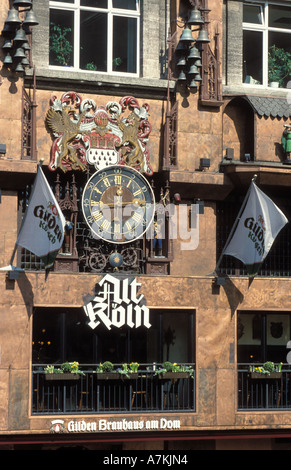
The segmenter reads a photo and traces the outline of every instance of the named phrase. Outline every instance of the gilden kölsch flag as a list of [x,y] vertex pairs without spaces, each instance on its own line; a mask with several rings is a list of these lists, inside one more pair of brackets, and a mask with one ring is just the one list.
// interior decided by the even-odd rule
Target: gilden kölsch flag
[[262,263],[268,254],[275,239],[281,230],[286,224],[288,220],[280,209],[275,205],[271,199],[267,196],[252,182],[246,205],[241,215],[233,236],[223,252],[224,255],[231,255],[240,260],[246,265],[248,274],[252,276],[256,275],[259,270]]
[[65,226],[66,222],[53,193],[40,167],[39,166],[32,194],[25,214],[23,223],[16,243],[41,258],[45,265],[46,269],[53,266],[56,257],[63,243]]

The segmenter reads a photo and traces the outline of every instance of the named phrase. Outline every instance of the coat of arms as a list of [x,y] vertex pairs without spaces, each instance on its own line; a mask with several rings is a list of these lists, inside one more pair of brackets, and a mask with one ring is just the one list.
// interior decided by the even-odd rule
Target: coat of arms
[[51,99],[51,105],[46,117],[46,123],[54,138],[51,153],[49,168],[53,172],[59,167],[65,172],[71,170],[78,170],[85,171],[88,165],[92,165],[98,170],[117,164],[130,166],[147,175],[152,175],[153,171],[150,165],[147,144],[151,128],[148,118],[149,105],[145,103],[141,107],[135,98],[130,96],[123,97],[119,102],[111,101],[104,106],[98,107],[93,99],[82,99],[77,92],[69,92],[62,95],[60,101],[55,95]]

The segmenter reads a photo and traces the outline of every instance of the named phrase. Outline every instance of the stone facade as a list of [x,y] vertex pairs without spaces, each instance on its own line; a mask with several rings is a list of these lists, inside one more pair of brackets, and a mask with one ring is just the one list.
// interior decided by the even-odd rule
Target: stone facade
[[[237,311],[291,312],[290,282],[288,277],[256,277],[251,284],[246,276],[226,277],[224,286],[216,286],[213,274],[218,254],[218,206],[236,191],[243,197],[254,173],[258,173],[263,190],[284,190],[290,186],[290,170],[284,163],[281,139],[285,124],[289,123],[291,117],[260,116],[245,97],[253,90],[244,91],[241,81],[242,45],[242,1],[209,0],[209,34],[212,42],[216,30],[220,31],[219,46],[222,53],[220,68],[222,82],[223,104],[201,103],[200,95],[186,90],[175,80],[167,81],[166,64],[168,29],[175,20],[173,10],[178,17],[194,3],[185,0],[178,2],[147,0],[141,1],[141,76],[137,78],[114,77],[81,71],[55,70],[48,66],[49,48],[48,0],[38,0],[33,7],[40,24],[33,28],[32,55],[36,79],[36,160],[22,159],[23,105],[23,87],[31,94],[33,90],[33,69],[28,70],[25,77],[18,76],[3,66],[4,51],[0,51],[0,143],[6,144],[6,154],[0,156],[0,267],[9,265],[21,221],[19,192],[34,182],[38,159],[43,158],[45,169],[50,161],[52,138],[45,123],[51,96],[74,90],[83,97],[94,99],[99,107],[110,101],[118,101],[124,96],[135,96],[141,103],[148,102],[152,128],[148,144],[155,183],[169,184],[171,203],[177,192],[188,209],[198,199],[205,203],[199,218],[199,241],[193,250],[181,250],[182,237],[174,239],[168,275],[139,273],[138,280],[142,284],[141,292],[152,312],[162,309],[171,311],[194,310],[193,345],[196,374],[196,408],[194,413],[174,413],[181,423],[180,436],[197,441],[208,434],[212,439],[210,444],[217,448],[252,447],[254,443],[249,436],[254,432],[260,432],[262,437],[257,447],[270,448],[275,444],[267,434],[272,427],[281,437],[291,426],[290,411],[238,411],[237,366]],[[90,272],[50,272],[48,276],[42,271],[24,270],[16,281],[10,279],[7,271],[0,270],[1,297],[0,304],[0,447],[8,441],[12,446],[26,436],[34,442],[43,442],[49,433],[53,416],[34,416],[32,412],[32,371],[33,312],[40,308],[82,308],[85,296],[92,293],[103,275]],[[164,137],[168,91],[178,105],[177,140],[177,165],[165,171],[163,167]],[[164,448],[151,433],[152,442],[136,443],[133,435],[127,438],[133,442],[123,443],[123,449]],[[260,96],[286,99],[287,90],[272,92],[267,89],[258,91]],[[4,0],[0,6],[0,29],[4,25],[10,2]],[[245,439],[234,444],[231,439],[222,442],[219,437],[235,431]],[[170,431],[158,436],[160,440],[169,441],[169,447],[178,450]],[[210,159],[210,167],[204,170],[199,166],[202,158]],[[233,159],[229,161],[224,158],[228,148],[233,149]],[[243,160],[248,152],[252,155],[250,164]],[[140,415],[131,414],[130,419],[141,419]],[[63,436],[54,445],[67,442]],[[196,443],[189,441],[189,448],[195,448]],[[0,46],[4,44],[4,37],[0,35]],[[72,417],[64,416],[66,424]],[[161,415],[154,412],[153,419]]]

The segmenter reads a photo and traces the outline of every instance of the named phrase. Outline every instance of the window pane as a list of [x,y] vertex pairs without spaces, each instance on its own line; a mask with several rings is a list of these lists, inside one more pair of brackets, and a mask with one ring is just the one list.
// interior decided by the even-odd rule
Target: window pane
[[137,62],[136,58],[137,50],[137,20],[133,18],[119,17],[115,15],[113,23],[113,60],[112,69],[115,71],[132,73],[136,73],[137,69]]
[[291,78],[291,35],[287,34],[274,32],[269,32],[269,49],[268,74],[269,82],[279,82],[280,87],[286,88],[288,82]]
[[81,0],[81,6],[85,6],[99,8],[108,8],[108,0]]
[[252,5],[244,5],[243,8],[243,22],[257,24],[263,24],[262,11],[261,7],[260,6]]
[[107,14],[103,13],[97,13],[86,11],[81,11],[80,45],[80,69],[103,71],[107,71]]
[[113,0],[113,8],[124,9],[132,10],[136,10],[136,0]]
[[237,332],[238,344],[238,359],[237,357],[238,363],[243,363],[262,362],[264,357],[262,351],[262,334],[263,330],[262,325],[262,315],[253,313],[251,314],[242,313],[244,314],[238,314]]
[[263,69],[262,54],[263,50],[262,43],[263,37],[261,32],[251,31],[244,31],[243,40],[243,77],[244,83],[257,84],[262,84],[262,77]]
[[73,4],[75,0],[53,0],[56,2],[69,3]]
[[50,12],[50,43],[49,43],[50,55],[49,61],[50,65],[67,66],[73,66],[73,41],[74,33],[73,29],[74,21],[74,13],[70,11],[54,10],[51,9]]
[[[271,5],[269,7],[269,26],[272,27],[278,28],[291,29],[291,9],[288,9],[283,7]],[[290,41],[291,43],[291,39],[290,37]]]

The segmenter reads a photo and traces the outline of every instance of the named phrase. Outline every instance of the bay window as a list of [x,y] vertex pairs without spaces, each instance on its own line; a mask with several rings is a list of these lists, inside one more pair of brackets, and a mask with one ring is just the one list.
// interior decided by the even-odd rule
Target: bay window
[[55,67],[68,67],[89,71],[114,74],[129,74],[133,76],[139,76],[139,59],[140,41],[139,36],[140,22],[139,0],[55,0],[50,2],[50,41],[49,48],[50,52],[49,65]]
[[288,88],[288,83],[291,79],[291,7],[284,6],[268,2],[261,3],[245,2],[243,5],[243,83],[254,86],[274,86],[282,88]]

